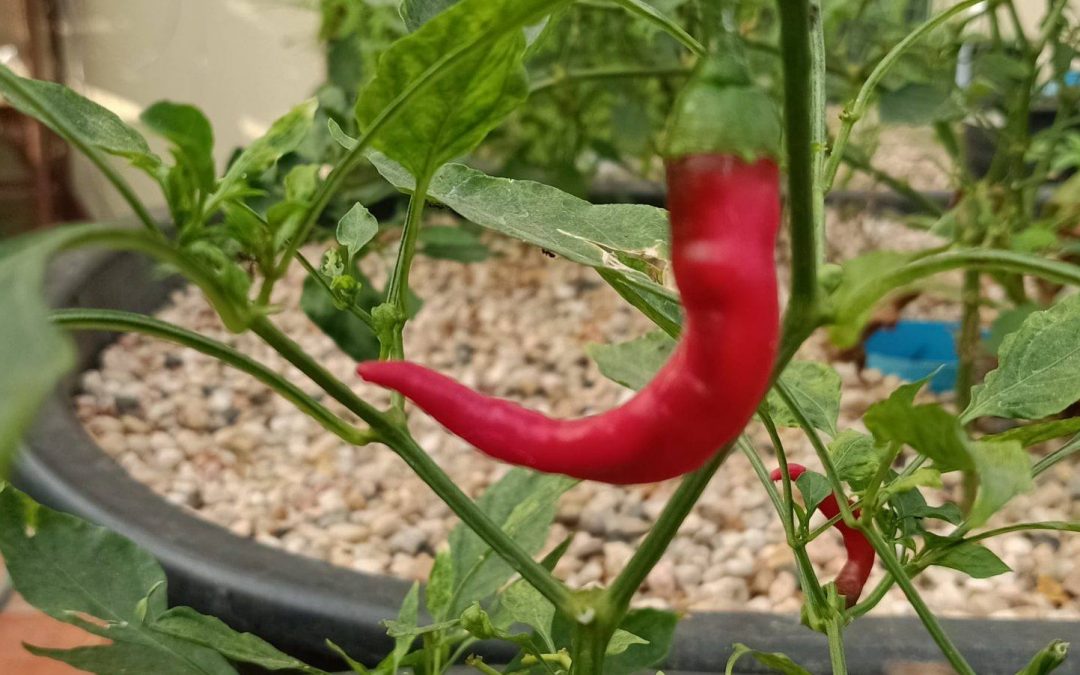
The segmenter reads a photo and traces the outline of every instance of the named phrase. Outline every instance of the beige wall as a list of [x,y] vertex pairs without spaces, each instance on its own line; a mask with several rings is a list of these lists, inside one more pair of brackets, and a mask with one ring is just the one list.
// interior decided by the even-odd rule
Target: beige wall
[[[197,105],[205,111],[215,126],[218,165],[224,162],[235,147],[248,143],[276,118],[307,97],[322,80],[324,68],[321,49],[317,41],[318,15],[299,0],[64,0],[64,36],[69,84],[134,123],[141,109],[163,98]],[[94,218],[105,219],[127,214],[127,209],[93,169],[80,160],[75,168],[76,191]],[[150,206],[163,205],[156,188],[136,174],[131,179]]]

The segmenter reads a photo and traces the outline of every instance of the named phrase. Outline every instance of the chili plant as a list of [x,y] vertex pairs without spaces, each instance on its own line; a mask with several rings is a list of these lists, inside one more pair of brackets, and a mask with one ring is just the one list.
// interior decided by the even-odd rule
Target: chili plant
[[[941,34],[960,36],[976,1],[958,2],[932,16],[877,57],[873,45],[840,49],[846,37],[811,0],[734,4],[689,3],[702,13],[673,15],[639,0],[598,4],[671,37],[682,74],[695,71],[673,105],[665,142],[672,213],[642,205],[592,205],[555,187],[491,176],[452,160],[472,152],[531,97],[525,61],[550,25],[573,7],[569,0],[404,0],[409,31],[384,49],[346,122],[324,99],[301,103],[216,175],[211,123],[193,106],[162,102],[145,111],[142,124],[171,145],[168,158],[154,154],[142,134],[105,109],[57,84],[23,79],[0,66],[0,93],[16,108],[38,119],[89,157],[130,205],[141,227],[69,226],[7,242],[0,250],[4,346],[0,354],[0,457],[10,461],[38,406],[74,360],[65,331],[139,332],[209,354],[258,379],[347,443],[384,445],[410,466],[461,519],[422,594],[415,586],[387,628],[395,646],[373,672],[441,673],[462,661],[483,673],[623,673],[656,667],[665,657],[677,617],[668,612],[630,609],[635,594],[714,475],[736,450],[752,464],[783,525],[805,596],[803,623],[827,636],[833,673],[845,673],[844,630],[898,585],[946,660],[958,673],[974,673],[912,581],[935,564],[981,578],[1007,569],[982,541],[1020,530],[1078,531],[1075,522],[1033,522],[990,528],[989,519],[1049,469],[1080,451],[1080,422],[1055,418],[1080,398],[1076,338],[1080,317],[1080,268],[1058,256],[1066,247],[1027,251],[1001,244],[1025,228],[1069,225],[1076,209],[1062,196],[1045,210],[1031,197],[1067,153],[1026,142],[1025,116],[1047,46],[1064,49],[1074,20],[1062,2],[1052,2],[1038,35],[1020,39],[1026,84],[1002,132],[1001,157],[984,180],[963,176],[947,245],[914,255],[879,254],[853,260],[827,260],[825,198],[870,105],[895,88],[895,69]],[[438,376],[403,362],[411,264],[421,246],[427,202],[438,202],[478,225],[588,266],[659,328],[640,340],[593,350],[602,373],[643,392],[626,407],[583,422],[563,422],[462,392]],[[322,672],[190,608],[166,608],[164,573],[149,556],[119,536],[43,507],[8,485],[0,489],[0,546],[16,586],[36,607],[112,642],[74,651],[30,649],[92,672],[233,673],[236,662],[313,673]],[[487,454],[583,479],[630,483],[684,475],[665,509],[609,588],[571,589],[552,573],[565,544],[537,560],[559,496],[575,482],[569,476],[514,470],[476,503],[463,493],[410,436],[401,395],[385,411],[352,392],[349,373],[330,373],[275,325],[275,289],[293,263],[306,266],[311,294],[370,334],[377,361],[360,365],[360,375],[405,393]],[[970,353],[956,408],[915,402],[925,381],[902,385],[864,415],[865,430],[838,429],[839,379],[828,365],[794,360],[801,344],[827,327],[839,342],[855,340],[880,301],[949,269],[965,271],[963,347],[978,333],[979,278],[988,275],[1017,295],[1036,279],[1049,297],[1001,342],[998,367],[974,388]],[[51,257],[89,246],[146,254],[200,288],[229,331],[254,333],[350,414],[337,415],[295,383],[227,345],[150,317],[106,309],[49,310],[41,297]],[[395,247],[385,246],[391,232],[358,202],[336,215],[336,241],[317,266],[299,254],[330,205],[362,170],[373,170],[410,197]],[[782,320],[777,307],[772,248],[783,168],[792,282]],[[850,559],[835,583],[819,580],[805,547],[835,528],[843,535]],[[126,161],[158,183],[170,209],[167,225],[154,218],[116,167]],[[387,288],[373,296],[354,264],[361,251],[395,257]],[[779,427],[802,428],[819,458],[820,473],[788,462]],[[471,655],[478,639],[504,639],[521,649],[513,663],[498,668]],[[827,135],[828,96],[838,77],[852,89],[835,140]],[[772,473],[742,428],[755,410],[780,466]],[[736,645],[729,671],[746,655],[789,674],[807,672],[789,658]],[[923,496],[951,472],[962,477],[959,500],[931,508]],[[1055,640],[1020,672],[1045,674],[1062,663],[1067,645]],[[296,151],[315,134],[335,143],[329,164]],[[989,416],[1014,421],[1007,431],[984,435],[974,423]],[[954,148],[955,118],[934,120],[938,135]],[[877,587],[865,592],[868,569],[879,562],[887,574]],[[1029,448],[1074,436],[1035,461]],[[997,0],[989,9],[1015,15],[1010,0]],[[871,58],[873,66],[852,68],[847,58]],[[1063,55],[1052,72],[1065,83]],[[341,653],[354,672],[371,671]],[[815,509],[829,522],[810,526]]]

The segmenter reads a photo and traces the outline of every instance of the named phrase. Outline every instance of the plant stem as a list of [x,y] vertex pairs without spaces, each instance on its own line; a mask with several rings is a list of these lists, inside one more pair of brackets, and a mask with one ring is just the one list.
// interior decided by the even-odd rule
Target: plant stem
[[956,409],[963,412],[971,401],[971,389],[975,380],[975,367],[979,348],[980,330],[981,276],[977,270],[969,270],[964,273],[962,292],[962,312],[961,329],[958,339],[958,362],[956,386]]
[[811,97],[810,112],[812,132],[811,136],[813,201],[813,218],[816,241],[816,256],[819,267],[826,261],[826,219],[825,200],[827,189],[823,178],[828,149],[827,110],[826,51],[821,3],[820,0],[811,0],[809,8],[810,61],[811,65],[810,80]]
[[1044,457],[1036,463],[1032,470],[1033,477],[1037,477],[1047,470],[1051,468],[1056,464],[1079,452],[1080,452],[1080,434],[1061,448]]
[[89,330],[143,334],[190,348],[212,357],[252,376],[272,389],[326,429],[350,444],[364,445],[374,440],[371,432],[358,429],[348,424],[278,373],[226,345],[199,334],[151,317],[123,311],[98,309],[55,310],[50,316],[50,322],[67,330]]
[[815,219],[815,195],[822,194],[816,191],[813,151],[811,146],[813,135],[811,120],[817,112],[811,108],[814,98],[811,67],[810,14],[809,0],[777,0],[780,19],[784,89],[784,114],[788,177],[788,202],[790,225],[792,278],[790,299],[784,321],[785,337],[800,335],[798,341],[802,343],[805,327],[813,324],[818,311],[818,235]]
[[615,608],[619,620],[625,612],[631,599],[650,571],[661,558],[683,522],[688,515],[716,472],[731,453],[735,445],[733,441],[718,451],[714,457],[703,467],[685,478],[674,493],[656,522],[625,567],[607,590],[607,594]]
[[937,216],[942,216],[946,212],[940,205],[915,188],[911,184],[888,173],[874,166],[864,158],[855,156],[855,154],[849,151],[843,156],[843,162],[849,166],[868,175],[875,180],[883,184],[894,192],[907,199],[926,213]]
[[670,35],[697,56],[703,56],[707,53],[704,46],[682,28],[679,24],[650,5],[640,0],[614,0],[614,2],[622,7],[628,12],[638,16],[655,25]]
[[823,616],[826,611],[827,600],[805,548],[805,543],[801,542],[794,531],[794,524],[785,518],[787,507],[770,478],[770,473],[745,436],[740,441],[740,449],[750,462],[759,480],[765,489],[785,529],[787,539],[795,557],[801,584],[806,592],[810,611],[816,618]]
[[395,266],[388,285],[386,302],[396,308],[400,321],[394,328],[393,343],[390,347],[390,358],[400,359],[404,357],[403,335],[406,313],[406,300],[408,292],[410,272],[416,249],[416,245],[422,225],[422,219],[431,178],[433,172],[429,171],[417,179],[415,188],[411,195]]
[[578,606],[567,588],[495,524],[416,443],[406,431],[392,422],[389,417],[358,397],[350,388],[331,374],[265,317],[260,317],[252,322],[251,330],[318,385],[329,395],[366,422],[378,435],[378,439],[387,445],[406,462],[410,467],[448,506],[456,515],[532,586],[549,600],[564,615],[573,618]]
[[961,675],[975,675],[975,672],[960,653],[942,628],[937,619],[922,599],[893,550],[883,539],[875,527],[863,527],[859,524],[861,530],[873,547],[894,581],[902,590],[929,633],[953,668]]
[[842,617],[838,615],[833,617],[825,623],[829,646],[829,651],[833,675],[847,675],[848,669],[847,669],[843,638],[843,627],[841,624]]
[[[296,254],[296,258],[311,278],[315,279],[324,290],[332,299],[336,297],[332,288],[304,255],[298,251]],[[370,314],[351,302],[347,310],[363,322],[368,328],[373,328],[374,324]]]
[[923,37],[956,16],[985,0],[964,0],[927,21],[908,35],[887,53],[870,74],[855,98],[845,109],[842,115],[842,124],[824,172],[825,189],[829,189],[833,184],[854,126],[866,113],[871,99],[882,79],[903,54]]
[[569,70],[544,79],[536,80],[530,88],[530,95],[535,95],[557,87],[587,81],[599,80],[660,78],[686,76],[690,74],[690,69],[683,67],[635,67],[617,66],[615,67],[603,67]]
[[970,249],[959,249],[925,256],[880,276],[870,279],[845,299],[843,310],[845,316],[858,316],[891,292],[923,278],[954,269],[972,269],[1011,272],[1035,276],[1057,283],[1080,286],[1080,266],[1049,260],[1035,256],[1004,250]]
[[241,332],[246,329],[249,320],[246,309],[237,307],[237,303],[223,292],[216,279],[185,255],[171,243],[155,234],[144,231],[111,227],[87,227],[84,231],[65,242],[62,250],[70,250],[83,247],[97,247],[142,253],[177,270],[203,292],[228,329],[233,332]]

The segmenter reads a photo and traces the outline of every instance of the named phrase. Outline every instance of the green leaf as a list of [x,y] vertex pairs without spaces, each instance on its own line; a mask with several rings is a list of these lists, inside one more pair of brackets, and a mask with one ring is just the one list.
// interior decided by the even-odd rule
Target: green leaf
[[414,32],[431,19],[460,0],[402,0],[400,8],[400,14],[410,32]]
[[[894,251],[874,251],[843,262],[843,279],[830,298],[834,313],[830,334],[831,340],[839,347],[850,347],[858,343],[865,327],[872,316],[874,307],[867,307],[857,301],[864,288],[868,286],[873,287],[878,280],[913,260],[913,254]],[[894,293],[902,289],[893,289]]]
[[291,670],[319,674],[325,672],[310,666],[282,652],[255,635],[236,631],[217,618],[202,614],[188,607],[177,607],[167,611],[150,624],[150,628],[168,635],[212,649],[232,661],[253,664],[270,671]]
[[877,444],[872,437],[853,430],[845,430],[837,435],[828,446],[835,467],[841,480],[847,482],[854,490],[863,490],[876,475],[881,463],[885,458],[885,448]]
[[19,442],[28,429],[43,402],[63,375],[74,365],[74,351],[69,340],[48,321],[48,309],[43,298],[45,273],[49,257],[69,239],[86,232],[86,228],[62,227],[44,234],[33,235],[0,243],[0,311],[5,318],[0,324],[0,408],[0,480],[4,477]]
[[369,243],[377,234],[379,229],[379,222],[368,210],[364,205],[358,202],[341,218],[337,226],[336,236],[338,243],[347,248],[349,255],[349,263],[353,260],[363,247]]
[[735,666],[744,656],[749,656],[764,666],[784,675],[811,675],[811,673],[797,664],[784,654],[773,652],[763,652],[755,650],[742,643],[735,643],[733,653],[729,659],[725,671],[725,675],[733,675]]
[[811,471],[807,471],[798,478],[795,483],[803,498],[806,509],[808,513],[817,508],[820,503],[832,493],[831,485],[827,477],[821,474]]
[[1033,313],[1040,310],[1040,306],[1033,303],[1029,303],[1000,312],[991,327],[989,337],[984,342],[987,349],[995,355],[997,355],[1004,340],[1008,335],[1020,329],[1026,319]]
[[946,546],[945,552],[939,557],[935,557],[933,564],[959,571],[973,578],[980,579],[993,577],[1011,571],[1010,567],[991,551],[982,545],[971,542],[953,543],[943,538],[928,536],[928,544],[932,549],[937,546]]
[[148,128],[170,141],[174,147],[174,155],[177,162],[188,167],[196,177],[198,187],[208,194],[213,190],[216,173],[213,156],[214,136],[211,124],[204,114],[194,106],[163,101],[154,104],[143,112],[140,119]]
[[[473,223],[531,244],[583,265],[620,272],[633,288],[642,289],[659,297],[674,300],[675,295],[649,275],[623,262],[626,257],[652,263],[667,258],[669,230],[666,210],[643,205],[615,204],[595,205],[554,188],[535,182],[491,177],[461,164],[449,164],[435,173],[428,191],[429,198],[439,201]],[[383,155],[373,152],[368,155],[377,170],[398,189],[410,191],[416,186],[413,176],[401,166]],[[662,276],[658,266],[655,277]]]
[[434,259],[450,260],[463,263],[472,263],[481,262],[487,259],[490,253],[486,246],[482,243],[477,235],[461,227],[445,226],[430,226],[423,229],[419,235],[419,252]]
[[1073,295],[1044,311],[1033,313],[1025,320],[1020,329],[1006,338],[1001,345],[999,367],[987,375],[983,384],[975,387],[972,392],[972,401],[961,417],[964,423],[985,415],[1017,419],[1041,419],[1058,413],[1080,399],[1080,342],[1076,339],[1080,331],[1080,295]]
[[454,576],[453,559],[448,549],[437,553],[425,592],[425,603],[428,611],[436,621],[444,620],[453,592]]
[[365,666],[351,657],[344,649],[330,640],[326,640],[326,644],[328,648],[339,656],[353,672],[359,675],[369,675],[371,671]]
[[60,84],[17,77],[7,66],[0,65],[0,94],[17,110],[40,121],[62,137],[74,144],[98,149],[112,155],[123,157],[144,168],[160,165],[160,159],[152,153],[143,137],[114,113]]
[[521,28],[553,9],[551,0],[462,0],[427,22],[415,32],[395,42],[379,59],[376,75],[360,93],[356,111],[359,128],[369,130],[385,110],[401,101],[402,93],[422,84],[408,101],[407,112],[390,119],[372,139],[372,145],[400,162],[416,175],[429,175],[446,161],[468,153],[528,96],[528,86],[522,58],[526,43]]
[[619,628],[645,641],[627,645],[626,651],[607,657],[604,667],[604,675],[629,675],[656,667],[666,659],[669,654],[678,618],[674,613],[652,609],[637,609],[629,612]]
[[1033,486],[1030,460],[1018,441],[994,442],[978,441],[969,445],[979,482],[978,494],[967,519],[972,528],[980,526],[1016,495],[1029,491]]
[[[418,625],[419,615],[419,584],[415,582],[404,599],[395,623],[398,627],[405,626],[415,629]],[[415,639],[415,633],[407,633],[395,637],[395,646],[391,653],[383,662],[389,664],[388,673],[397,673],[401,661],[408,653]]]
[[[66,621],[70,613],[81,613],[111,622],[141,623],[135,609],[153,589],[165,583],[164,573],[154,559],[125,538],[71,516],[40,506],[8,485],[0,491],[0,550],[15,586],[29,603],[53,617]],[[165,610],[164,597],[154,593],[147,615],[152,619]]]
[[[534,553],[543,545],[554,517],[558,498],[577,482],[564,476],[541,474],[521,469],[513,469],[488,489],[478,501],[479,507],[527,552]],[[459,616],[473,601],[483,601],[495,593],[513,574],[513,569],[494,552],[479,536],[463,525],[458,525],[449,536],[454,573],[454,591],[446,616]]]
[[215,203],[234,198],[242,194],[249,182],[257,178],[285,155],[295,150],[303,141],[311,129],[318,104],[317,100],[311,99],[301,104],[273,123],[271,127],[265,135],[251,143],[235,160],[228,169],[211,201]]
[[623,629],[617,629],[608,644],[606,651],[607,656],[615,656],[624,653],[631,647],[635,645],[648,645],[648,641]]
[[676,344],[672,338],[660,331],[656,331],[634,340],[613,345],[591,344],[586,347],[587,354],[596,362],[603,376],[631,389],[638,390],[645,386],[668,360]]
[[1053,641],[1046,647],[1038,652],[1028,664],[1016,675],[1048,675],[1064,664],[1068,655],[1069,643],[1059,639]]
[[943,485],[940,472],[934,469],[924,467],[917,470],[908,475],[896,479],[891,482],[882,490],[882,494],[888,496],[902,493],[924,487],[941,489]]
[[285,177],[284,182],[286,201],[305,203],[313,197],[318,188],[320,165],[316,164],[300,164],[292,168]]
[[510,586],[500,597],[500,609],[505,609],[510,621],[526,625],[535,630],[547,646],[550,651],[555,652],[555,646],[552,636],[552,626],[555,614],[555,608],[545,597],[530,584],[522,579]]
[[65,663],[77,669],[102,675],[131,675],[137,673],[152,673],[156,675],[235,675],[236,671],[217,653],[205,649],[194,656],[182,658],[151,645],[128,642],[116,642],[110,645],[97,647],[84,647],[67,650],[43,648],[25,644],[27,651],[37,656],[49,658]]
[[938,404],[913,405],[914,396],[926,382],[922,381],[900,386],[889,398],[870,407],[864,417],[864,422],[879,443],[895,443],[908,445],[918,452],[934,460],[937,469],[942,472],[960,469],[969,470],[974,467],[968,447],[967,435],[960,421]]
[[879,107],[882,122],[886,124],[896,124],[916,126],[925,126],[936,122],[954,119],[963,112],[953,97],[953,88],[939,84],[908,83],[898,89],[884,93],[881,97]]
[[1001,433],[985,436],[980,440],[998,442],[1017,441],[1025,448],[1058,438],[1080,433],[1080,417],[1073,417],[1067,419],[1046,421],[1013,428]]
[[[779,381],[787,388],[795,402],[814,428],[825,432],[835,437],[837,433],[836,425],[839,413],[841,386],[841,379],[834,369],[827,364],[803,361],[793,361],[784,371]],[[782,427],[799,427],[798,421],[776,391],[772,389],[767,396],[767,405],[775,424]]]
[[165,574],[154,559],[125,538],[69,515],[43,507],[9,485],[0,485],[0,551],[15,587],[30,604],[53,617],[114,641],[111,645],[70,650],[29,649],[34,652],[101,675],[123,675],[149,672],[182,675],[235,675],[234,669],[214,651],[153,631],[146,627],[165,612]]

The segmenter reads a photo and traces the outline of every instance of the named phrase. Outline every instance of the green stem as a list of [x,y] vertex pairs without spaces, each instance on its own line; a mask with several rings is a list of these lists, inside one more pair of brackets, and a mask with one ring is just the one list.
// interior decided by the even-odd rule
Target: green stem
[[702,468],[686,477],[672,496],[657,521],[641,543],[634,554],[607,591],[608,597],[616,609],[617,616],[620,620],[634,594],[644,581],[649,572],[661,558],[684,520],[689,514],[712,478],[723,463],[730,455],[734,445],[734,441],[724,447]]
[[[783,503],[786,508],[780,515],[788,534],[789,545],[794,548],[799,544],[795,531],[796,524],[792,480],[790,474],[786,450],[775,424],[764,405],[759,408],[759,416],[773,444],[781,471],[783,495]],[[774,482],[769,480],[770,485]]]
[[703,56],[707,53],[705,47],[679,25],[676,21],[660,12],[650,5],[640,0],[615,0],[613,1],[630,13],[640,17],[655,25],[670,35],[690,51],[699,56]]
[[1011,272],[1035,276],[1057,283],[1080,286],[1080,266],[1044,259],[1039,257],[1005,250],[960,249],[925,256],[888,273],[869,280],[847,298],[843,308],[845,316],[859,316],[892,291],[929,276],[955,269],[970,269]]
[[893,580],[901,589],[931,636],[953,668],[961,675],[976,675],[974,671],[957,649],[943,629],[937,619],[922,599],[891,546],[886,543],[874,527],[864,527],[860,526],[861,530],[871,544],[878,556],[883,562]]
[[813,214],[817,262],[819,266],[826,261],[826,218],[825,199],[827,190],[824,180],[824,172],[828,149],[827,110],[827,76],[826,50],[821,1],[812,0],[809,7],[810,57],[811,68],[810,77],[810,87],[811,91],[810,112],[812,132],[811,139],[812,158]]
[[406,430],[393,423],[390,418],[357,396],[350,388],[327,371],[290,338],[279,330],[265,317],[260,317],[251,324],[252,331],[318,385],[329,395],[366,422],[378,434],[378,438],[403,459],[410,467],[447,505],[456,515],[532,586],[549,600],[564,616],[573,617],[578,606],[567,588],[514,541],[474,503],[442,469],[419,447]]
[[842,116],[842,123],[824,172],[825,189],[831,189],[855,124],[865,115],[872,97],[881,81],[896,62],[915,44],[926,35],[983,0],[964,0],[927,21],[908,35],[887,53],[870,74],[855,98],[846,108]]
[[0,80],[5,86],[18,94],[31,107],[33,116],[55,131],[90,160],[113,186],[149,232],[160,236],[162,233],[156,221],[130,185],[109,162],[101,151],[84,140],[79,132],[71,128],[63,117],[55,115],[49,106],[38,100],[36,96],[23,85],[23,79],[14,74],[10,69],[0,66]]
[[[812,143],[813,133],[811,120],[818,113],[810,107],[814,99],[813,85],[810,13],[809,0],[777,0],[780,20],[784,85],[784,114],[788,177],[788,205],[790,224],[792,280],[790,300],[784,320],[785,336],[799,335],[806,326],[813,324],[818,311],[818,233],[815,221],[815,195],[825,194],[816,189]],[[799,343],[807,336],[800,334]]]
[[570,671],[571,675],[604,675],[604,668],[607,646],[617,624],[595,619],[587,625],[576,624],[572,642],[572,661]]
[[557,87],[588,81],[600,80],[661,78],[686,76],[690,73],[690,69],[685,67],[635,67],[618,66],[614,67],[602,67],[572,70],[533,82],[530,91],[530,95],[535,95]]
[[962,292],[962,313],[961,330],[957,340],[958,354],[958,362],[956,386],[956,405],[958,410],[962,411],[966,409],[971,399],[971,389],[975,381],[975,368],[979,345],[980,333],[981,276],[977,270],[965,271]]
[[[320,273],[304,255],[298,251],[296,254],[296,258],[311,278],[315,279],[328,295],[332,299],[336,299],[336,294]],[[353,303],[349,304],[348,311],[359,319],[369,328],[374,328],[374,323],[370,314]]]
[[1080,452],[1080,435],[1078,435],[1063,447],[1055,451],[1038,461],[1034,466],[1032,470],[1033,477],[1037,477],[1058,463],[1079,452]]
[[795,557],[801,584],[806,593],[810,611],[817,618],[825,615],[827,603],[826,596],[806,551],[805,543],[801,542],[794,531],[794,524],[785,518],[786,506],[770,477],[770,473],[745,436],[740,439],[740,449],[750,462],[760,482],[765,489],[785,529],[787,539]]
[[190,281],[200,288],[230,331],[241,332],[246,328],[249,321],[246,310],[238,307],[236,303],[223,292],[214,278],[166,240],[153,234],[138,230],[92,227],[65,242],[64,251],[84,247],[97,247],[142,253],[177,270]]
[[410,272],[416,249],[416,245],[422,225],[422,219],[432,174],[430,170],[417,179],[415,188],[411,195],[408,210],[403,229],[396,264],[388,285],[387,302],[395,308],[400,319],[394,330],[393,344],[390,351],[391,358],[399,359],[404,358],[403,335],[406,313],[406,300],[408,292]]
[[212,357],[248,374],[269,387],[328,430],[352,445],[364,445],[373,441],[373,434],[349,425],[279,374],[228,346],[199,334],[151,317],[128,312],[100,309],[70,309],[53,311],[49,320],[56,325],[68,330],[91,330],[124,333],[139,333],[190,348]]
[[849,151],[843,156],[843,162],[849,166],[868,175],[876,181],[881,183],[899,195],[907,199],[926,213],[937,216],[942,216],[946,212],[940,205],[915,188],[911,184],[888,173],[874,166],[868,161]]
[[778,382],[774,389],[791,412],[799,425],[805,432],[816,452],[824,468],[836,498],[839,509],[845,523],[852,527],[856,527],[856,520],[851,509],[837,470],[828,449],[798,403],[784,385]]
[[828,638],[829,646],[829,651],[833,675],[847,675],[848,671],[846,661],[843,638],[843,626],[841,625],[842,617],[838,615],[833,617],[826,622],[826,634]]

